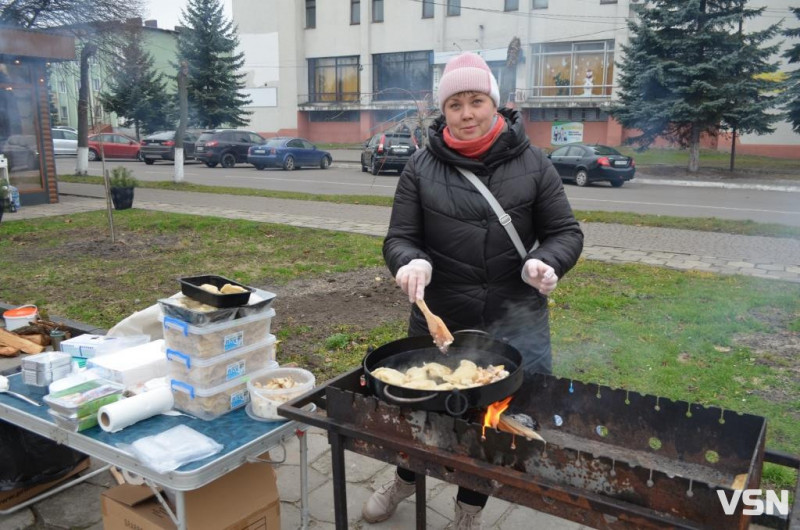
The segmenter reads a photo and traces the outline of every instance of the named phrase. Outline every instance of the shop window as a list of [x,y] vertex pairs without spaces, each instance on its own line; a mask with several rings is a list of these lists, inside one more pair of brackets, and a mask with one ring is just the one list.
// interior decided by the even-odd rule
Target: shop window
[[10,183],[21,191],[40,191],[44,188],[40,169],[41,157],[35,123],[37,122],[35,93],[30,66],[20,61],[12,61],[8,63],[0,63],[0,152],[7,160]]
[[383,101],[421,100],[431,92],[432,82],[432,51],[416,51],[373,55],[374,100]]
[[534,95],[546,97],[559,96],[584,97],[611,95],[614,63],[614,41],[593,41],[589,42],[539,44],[532,46],[533,84],[536,90]]
[[306,29],[316,28],[316,0],[305,0],[306,22]]
[[359,73],[359,56],[349,56],[347,57],[336,57],[309,59],[309,72],[310,102],[357,102],[360,96]]
[[434,18],[434,0],[422,0],[422,18]]

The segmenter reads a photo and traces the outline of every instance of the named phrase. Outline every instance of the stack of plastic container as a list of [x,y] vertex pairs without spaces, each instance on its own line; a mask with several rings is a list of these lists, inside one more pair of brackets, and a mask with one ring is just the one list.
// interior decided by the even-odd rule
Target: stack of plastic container
[[247,404],[250,398],[247,388],[247,380],[279,366],[275,360],[276,338],[271,333],[271,322],[276,312],[270,306],[275,294],[254,288],[249,303],[236,307],[199,309],[182,295],[158,301],[161,309],[168,368],[175,408],[204,420],[211,420]]
[[59,391],[52,392],[43,398],[50,408],[49,413],[53,417],[56,424],[63,428],[73,431],[81,431],[98,425],[97,412],[102,406],[120,400],[125,386],[101,379],[96,379],[82,382]]
[[54,381],[65,377],[69,375],[71,371],[71,356],[65,353],[52,351],[54,352],[45,352],[24,357],[21,362],[21,368],[23,381],[33,393],[42,394],[46,394],[48,390],[48,385]]

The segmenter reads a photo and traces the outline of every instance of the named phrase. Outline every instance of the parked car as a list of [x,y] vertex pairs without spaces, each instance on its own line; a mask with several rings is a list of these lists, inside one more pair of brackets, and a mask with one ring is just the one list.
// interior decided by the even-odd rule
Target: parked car
[[37,138],[33,135],[12,135],[4,139],[0,139],[0,153],[6,157],[9,171],[38,170],[40,165],[40,153],[38,149]]
[[107,158],[118,158],[139,159],[140,144],[137,140],[129,136],[119,133],[102,133],[94,135],[88,137],[88,161],[95,161],[99,160],[104,156]]
[[634,159],[623,155],[611,147],[600,145],[570,144],[557,149],[548,156],[563,180],[572,180],[579,186],[584,186],[597,181],[609,181],[613,187],[621,187],[625,182],[634,178],[635,172],[635,164]]
[[78,133],[77,129],[73,128],[74,127],[60,125],[56,125],[51,127],[51,129],[55,129],[64,130],[70,131],[76,134]]
[[[140,143],[140,157],[146,164],[150,165],[154,164],[156,160],[163,160],[174,161],[175,157],[175,136],[177,131],[160,131],[144,137]],[[195,143],[200,135],[196,132],[190,131],[186,131],[183,144],[184,154],[184,161],[195,158]]]
[[51,131],[53,141],[54,153],[56,155],[77,155],[78,139],[77,133],[65,128],[54,128]]
[[386,132],[374,135],[370,140],[365,143],[361,156],[361,167],[363,172],[371,171],[372,175],[377,175],[380,171],[389,170],[396,170],[400,173],[411,156],[417,149],[417,144],[410,132]]
[[245,130],[225,129],[218,129],[201,132],[195,147],[195,157],[204,162],[207,166],[212,168],[219,164],[223,167],[228,168],[234,167],[236,163],[247,163],[249,148],[255,145],[263,145],[266,140],[257,133]]
[[305,166],[318,167],[325,170],[331,165],[332,157],[329,152],[322,150],[303,138],[291,137],[276,137],[267,140],[265,144],[250,147],[247,162],[252,164],[259,170],[269,167],[275,168],[280,167],[290,171]]

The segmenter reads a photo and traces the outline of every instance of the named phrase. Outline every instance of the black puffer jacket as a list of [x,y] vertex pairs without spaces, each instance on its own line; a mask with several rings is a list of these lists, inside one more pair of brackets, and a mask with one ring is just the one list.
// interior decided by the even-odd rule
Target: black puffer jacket
[[[383,246],[384,257],[392,275],[413,259],[427,259],[433,266],[432,280],[425,292],[425,299],[432,311],[440,316],[452,330],[475,328],[484,329],[503,317],[513,307],[536,311],[546,307],[546,298],[521,280],[522,261],[508,235],[486,200],[453,166],[458,165],[474,172],[486,185],[512,220],[526,249],[531,249],[538,238],[541,246],[529,252],[527,258],[536,258],[552,266],[560,279],[577,262],[583,246],[583,234],[572,212],[557,172],[543,153],[528,142],[518,110],[500,109],[509,126],[480,160],[466,158],[449,148],[443,140],[444,119],[440,118],[428,130],[430,146],[414,154],[401,175],[396,191],[389,230]],[[414,308],[410,329],[426,329],[423,316]]]

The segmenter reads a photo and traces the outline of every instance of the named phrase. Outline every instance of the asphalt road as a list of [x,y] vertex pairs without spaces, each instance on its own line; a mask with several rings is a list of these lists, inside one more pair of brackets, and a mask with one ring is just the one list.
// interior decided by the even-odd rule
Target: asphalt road
[[[603,182],[583,189],[569,183],[564,186],[574,210],[615,211],[683,217],[712,217],[800,226],[800,194],[758,189],[667,185],[660,181],[646,178],[637,178],[620,188],[613,188]],[[278,169],[259,171],[245,163],[231,169],[207,167],[201,163],[190,161],[184,167],[184,181],[200,184],[325,194],[393,196],[398,178],[397,172],[388,172],[375,176],[361,171],[359,163],[335,162],[330,169],[307,168],[291,172]],[[161,162],[149,166],[137,161],[108,160],[107,167],[122,165],[133,169],[137,178],[146,181],[173,180],[173,163]],[[75,157],[57,158],[57,170],[60,175],[74,173]],[[90,162],[90,174],[101,175],[103,165],[99,162]]]

